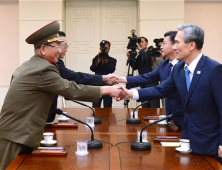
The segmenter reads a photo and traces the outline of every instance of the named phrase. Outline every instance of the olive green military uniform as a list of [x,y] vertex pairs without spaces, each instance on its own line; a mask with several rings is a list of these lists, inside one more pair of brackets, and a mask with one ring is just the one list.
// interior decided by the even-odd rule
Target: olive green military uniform
[[[11,84],[4,101],[0,116],[0,170],[4,170],[17,155],[26,148],[38,148],[41,139],[48,114],[53,100],[54,94],[60,95],[72,99],[93,102],[97,102],[100,97],[100,87],[79,85],[61,78],[57,67],[39,56],[35,55],[29,60],[22,64],[13,74]],[[53,37],[50,33],[49,41],[53,42]],[[47,26],[38,31],[43,33]],[[59,32],[59,27],[55,31]],[[55,41],[59,40],[56,36]],[[34,44],[36,48],[39,45]],[[32,43],[36,43],[35,39]],[[40,44],[45,42],[43,40]],[[50,26],[55,23],[54,21]]]

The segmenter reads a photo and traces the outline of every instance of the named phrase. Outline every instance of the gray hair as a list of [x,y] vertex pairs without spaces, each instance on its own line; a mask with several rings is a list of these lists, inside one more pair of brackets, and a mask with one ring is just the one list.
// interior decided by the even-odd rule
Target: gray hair
[[195,25],[189,24],[183,24],[181,25],[180,25],[176,28],[180,31],[184,31],[184,38],[183,38],[185,43],[187,43],[193,41],[196,43],[197,49],[201,50],[203,46],[204,42],[204,30],[201,28]]

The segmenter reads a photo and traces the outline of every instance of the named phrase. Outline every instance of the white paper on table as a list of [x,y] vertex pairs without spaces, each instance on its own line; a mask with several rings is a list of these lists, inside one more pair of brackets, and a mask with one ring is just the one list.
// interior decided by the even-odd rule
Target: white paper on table
[[179,147],[180,146],[180,142],[160,142],[161,146],[166,147]]

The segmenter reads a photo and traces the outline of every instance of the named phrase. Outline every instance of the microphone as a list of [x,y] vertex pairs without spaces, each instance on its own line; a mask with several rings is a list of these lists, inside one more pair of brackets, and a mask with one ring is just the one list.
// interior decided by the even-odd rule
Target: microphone
[[93,108],[85,104],[75,100],[69,99],[72,101],[76,103],[89,108],[93,111],[94,123],[96,124],[100,124],[101,123],[101,119],[100,118],[96,118],[95,116],[95,112]]
[[128,118],[127,117],[126,123],[133,124],[140,124],[141,122],[142,121],[138,118],[135,118],[135,111],[142,105],[148,102],[149,101],[146,101],[142,103],[135,108],[133,112],[132,117]]
[[102,148],[102,142],[97,140],[94,140],[94,134],[92,129],[91,126],[90,126],[86,123],[82,121],[79,119],[73,117],[67,114],[63,113],[63,111],[59,109],[56,109],[56,113],[60,115],[63,115],[73,120],[75,120],[75,121],[85,125],[91,130],[91,141],[88,141],[88,148],[91,149],[97,149]]
[[157,123],[172,117],[180,116],[182,114],[178,112],[176,112],[174,113],[169,115],[161,119],[155,121],[143,127],[140,133],[140,139],[139,143],[138,141],[133,142],[131,145],[131,149],[139,151],[151,150],[151,144],[146,142],[142,142],[142,133],[144,129],[154,124],[158,124]]

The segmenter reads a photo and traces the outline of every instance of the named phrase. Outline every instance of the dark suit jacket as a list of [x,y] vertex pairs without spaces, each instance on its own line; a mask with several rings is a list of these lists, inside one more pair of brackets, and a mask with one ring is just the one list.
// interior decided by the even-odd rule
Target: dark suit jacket
[[[131,88],[136,87],[147,84],[149,82],[154,82],[161,81],[161,82],[167,79],[168,77],[168,66],[169,60],[167,59],[160,63],[159,67],[153,71],[145,74],[131,77],[127,77],[127,88]],[[182,113],[182,115],[177,117],[172,118],[174,122],[178,127],[182,128],[184,117],[184,108],[183,108],[181,100],[178,93],[176,92],[165,99],[166,111],[166,115],[172,114],[173,113],[178,112]]]
[[218,146],[222,144],[222,87],[222,65],[219,63],[205,56],[202,56],[195,69],[190,88],[189,92],[187,92],[185,79],[184,66],[185,63],[183,62],[178,63],[174,68],[170,76],[167,80],[162,82],[159,86],[143,89],[138,90],[140,99],[147,98],[145,99],[161,98],[166,97],[175,92],[178,91],[184,107],[185,111],[185,118],[184,125],[182,131],[182,138],[186,138],[190,140],[191,148],[193,153],[207,155],[217,155]]
[[75,100],[79,100],[91,102],[95,102],[99,100],[100,96],[100,87],[86,86],[82,85],[78,85],[74,82],[69,82],[68,80],[62,79],[56,66],[50,63],[42,58],[38,56],[34,56],[29,60],[21,65],[13,74],[11,84],[5,98],[3,106],[2,105],[0,124],[0,138],[4,139],[25,145],[34,148],[38,147],[43,134],[44,128],[51,104],[55,94],[60,95]]
[[[70,81],[73,81],[77,83],[78,84],[90,85],[101,86],[103,85],[102,76],[100,75],[95,75],[84,73],[78,72],[74,72],[74,71],[67,68],[66,68],[62,59],[59,59],[57,64],[59,71],[61,77]],[[50,109],[49,115],[47,121],[47,122],[51,122],[54,121],[56,114],[57,104],[57,100],[58,96],[57,94],[54,98],[52,105]]]

